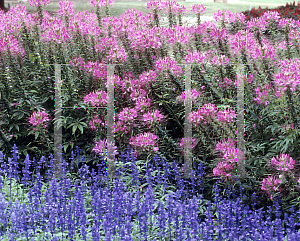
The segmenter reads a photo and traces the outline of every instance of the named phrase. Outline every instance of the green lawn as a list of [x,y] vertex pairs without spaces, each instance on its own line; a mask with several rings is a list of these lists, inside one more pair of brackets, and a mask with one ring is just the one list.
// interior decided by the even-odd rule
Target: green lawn
[[[211,16],[219,10],[225,9],[231,12],[236,13],[249,10],[250,4],[245,4],[242,2],[248,0],[241,0],[241,4],[236,4],[214,3],[201,3],[206,7],[206,11],[203,14],[203,16]],[[145,14],[149,13],[152,11],[146,8],[146,2],[117,2],[110,8],[111,14],[115,16],[119,16],[123,13],[128,9],[135,9],[141,11]],[[90,1],[83,1],[73,0],[75,12],[80,11],[86,11],[90,12],[92,10],[96,10],[90,3]],[[49,12],[57,12],[59,9],[59,1],[55,0],[50,2],[50,4],[43,9]],[[194,16],[194,14],[190,12],[191,7],[195,4],[202,4],[198,2],[197,3],[191,2],[181,2],[180,0],[179,4],[183,5],[187,8],[188,12],[187,12],[186,16]],[[250,5],[256,9],[260,6],[263,8],[267,8],[267,5],[261,5],[261,1],[257,0],[252,0],[250,1],[257,2]],[[282,0],[264,0],[264,2],[286,5],[287,2]],[[32,7],[27,3],[24,3],[24,5],[28,11],[33,11],[36,9]],[[5,1],[6,7],[9,2],[11,7],[17,3],[17,1]],[[274,6],[270,6],[269,9],[275,8]]]

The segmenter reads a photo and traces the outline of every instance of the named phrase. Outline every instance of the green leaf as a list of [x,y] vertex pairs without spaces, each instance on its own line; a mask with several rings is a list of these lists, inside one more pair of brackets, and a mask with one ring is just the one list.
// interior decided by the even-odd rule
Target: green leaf
[[15,117],[19,115],[19,114],[20,113],[16,112],[11,116],[14,117]]
[[79,125],[75,124],[72,129],[72,134],[75,134],[75,132],[78,126]]
[[66,128],[68,129],[73,126],[77,124],[76,123],[72,123]]
[[81,133],[82,135],[83,133],[83,129],[82,125],[79,125],[78,128],[80,129]]
[[10,125],[9,129],[9,133],[11,131],[14,126],[15,125]]
[[31,53],[29,56],[29,58],[30,62],[34,62],[36,58],[34,57],[34,53]]
[[66,152],[69,145],[69,143],[68,143],[64,145],[63,144],[64,150],[64,152]]
[[39,132],[35,132],[35,141],[38,137],[39,135]]
[[15,125],[15,127],[19,132],[19,125]]
[[19,115],[17,119],[19,120],[23,118],[24,115],[23,111],[20,115],[20,117]]
[[45,97],[42,102],[46,102],[49,98],[50,97]]

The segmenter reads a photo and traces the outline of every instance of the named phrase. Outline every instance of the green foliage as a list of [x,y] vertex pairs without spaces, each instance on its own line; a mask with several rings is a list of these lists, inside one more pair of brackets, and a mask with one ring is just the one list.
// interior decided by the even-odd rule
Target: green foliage
[[[74,56],[82,56],[85,61],[95,61],[103,58],[107,55],[108,49],[97,56],[91,55],[91,43],[83,43],[83,39],[79,35],[75,46],[68,45],[66,52],[61,51],[59,46],[48,48],[38,40],[35,32],[30,34],[24,25],[22,38],[27,55],[24,57],[22,67],[18,68],[19,60],[9,58],[0,65],[4,71],[0,75],[0,86],[1,96],[0,109],[1,123],[1,138],[0,147],[6,156],[10,154],[12,142],[16,144],[23,159],[27,153],[39,159],[42,155],[48,157],[50,153],[47,141],[42,135],[36,134],[29,130],[28,117],[35,111],[45,109],[54,120],[54,93],[55,73],[53,63],[58,62],[65,65]],[[259,71],[257,66],[249,68],[246,57],[245,64],[248,73],[254,74],[256,86],[245,83],[245,129],[250,138],[246,141],[247,158],[246,163],[247,178],[240,183],[247,191],[248,198],[254,190],[259,192],[262,178],[270,171],[268,166],[271,158],[281,153],[287,153],[292,150],[290,154],[296,161],[300,154],[299,130],[285,132],[281,126],[286,121],[285,117],[290,115],[285,96],[278,99],[272,96],[271,106],[262,107],[253,102],[254,96],[254,89],[260,85],[267,83],[269,72],[273,72],[267,64]],[[180,164],[184,163],[182,155],[179,151],[179,142],[184,133],[184,109],[183,104],[176,104],[175,99],[184,89],[184,79],[175,77],[170,72],[168,78],[163,78],[158,82],[151,85],[152,94],[151,98],[156,108],[161,110],[163,114],[168,116],[168,120],[156,130],[160,141],[160,149],[159,156],[170,162],[175,161]],[[63,109],[62,115],[64,158],[67,161],[74,146],[80,146],[87,162],[94,165],[100,161],[92,151],[95,142],[104,139],[105,133],[96,134],[88,129],[89,115],[93,112],[84,108],[78,109]],[[236,73],[234,64],[227,64],[222,72],[210,67],[205,67],[205,73],[201,72],[199,67],[192,67],[192,87],[200,91],[200,86],[205,86],[205,92],[201,97],[199,102],[201,106],[207,103],[212,103],[218,106],[225,105],[236,106],[236,91],[234,87],[227,90],[219,90],[213,78],[221,79],[228,78],[234,80]],[[62,107],[83,106],[83,96],[98,88],[103,88],[104,81],[98,81],[92,76],[77,68],[62,65],[61,71],[62,87]],[[195,160],[202,160],[206,168],[206,173],[211,173],[218,161],[217,156],[212,152],[217,142],[226,135],[218,127],[215,122],[210,126],[201,126],[193,137],[198,141],[195,151]],[[125,71],[132,71],[137,76],[153,67],[153,62],[147,60],[147,54],[138,53],[140,58],[133,58],[133,50],[125,45],[129,57],[124,66],[116,70],[119,76],[123,75]],[[210,176],[205,176],[204,196],[206,200],[211,199],[212,186],[217,178]],[[118,104],[115,109],[117,114],[123,107],[132,105],[129,97],[120,98],[122,92],[118,89],[116,93]],[[133,134],[137,134],[141,129],[139,125],[133,132],[125,137],[121,134],[116,136],[117,144],[123,148]],[[152,157],[145,154],[136,163],[142,177],[146,177],[144,164]],[[286,207],[300,202],[296,196],[297,190],[293,190],[290,194],[286,193]],[[54,126],[52,122],[48,129],[49,141],[52,150],[54,138]],[[293,93],[296,115],[299,120],[299,93]],[[126,177],[126,183],[131,191],[135,190],[131,177]],[[202,49],[207,50],[212,49],[211,45],[205,44]],[[234,125],[227,128],[229,132],[236,129]],[[285,56],[285,51],[280,51],[280,56]],[[173,191],[175,187],[173,183],[169,191]],[[226,51],[220,43],[219,49]],[[156,188],[156,196],[161,188]],[[10,106],[13,102],[20,105]],[[280,29],[276,29],[276,34],[280,33]],[[148,186],[139,182],[137,185]],[[297,52],[293,52],[293,56],[297,56]],[[104,111],[97,114],[105,115]],[[141,66],[147,62],[147,67]],[[14,138],[9,138],[12,133]],[[256,123],[255,129],[252,123]]]

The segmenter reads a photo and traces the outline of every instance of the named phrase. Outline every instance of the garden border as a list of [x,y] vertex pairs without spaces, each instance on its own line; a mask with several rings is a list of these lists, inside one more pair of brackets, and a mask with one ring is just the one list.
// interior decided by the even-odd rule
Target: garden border
[[[62,107],[61,90],[62,81],[61,78],[61,65],[70,65],[68,64],[60,64],[56,63],[54,64],[50,64],[55,66],[55,110],[54,133],[54,154],[55,174],[56,178],[60,178],[62,173],[62,135],[61,112],[63,108],[76,108],[74,107]],[[244,76],[243,64],[238,63],[237,98],[237,149],[241,151],[238,156],[237,162],[238,168],[238,176],[243,178],[245,171],[244,154],[245,150],[244,137]],[[177,178],[199,178],[192,175],[192,163],[191,156],[192,152],[191,148],[192,128],[191,123],[188,118],[191,111],[192,104],[190,92],[187,90],[185,102],[185,113],[184,134],[185,142],[184,153],[185,165],[184,176],[177,176]],[[114,127],[114,82],[113,78],[115,65],[124,65],[122,64],[107,64],[108,95],[107,108],[107,138],[109,143],[114,143],[114,135],[112,130]],[[108,175],[111,179],[115,177],[115,155],[112,147],[107,149],[108,156],[107,160],[108,168]],[[176,65],[185,65],[185,89],[191,89],[191,68],[192,64],[185,63]],[[75,107],[78,108],[102,108],[100,107]],[[108,176],[102,176],[106,178]]]

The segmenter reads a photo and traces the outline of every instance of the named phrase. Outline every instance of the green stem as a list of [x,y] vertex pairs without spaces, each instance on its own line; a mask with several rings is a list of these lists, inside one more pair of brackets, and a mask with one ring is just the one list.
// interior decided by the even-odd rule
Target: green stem
[[157,9],[154,9],[154,19],[157,29],[159,26],[159,22]]
[[287,46],[286,45],[287,49],[287,54],[289,61],[291,58],[291,54],[289,40],[288,34],[290,29],[288,23],[285,28],[285,38]]
[[173,19],[173,15],[171,11],[171,5],[169,8],[169,16],[168,14],[169,21],[169,25],[171,28],[174,24]]
[[101,7],[97,6],[96,14],[97,16],[99,27],[102,27],[101,16],[100,12],[100,8]]
[[200,26],[201,22],[200,17],[200,13],[197,13],[197,25]]
[[298,126],[297,121],[295,114],[295,112],[296,112],[294,107],[294,103],[292,99],[292,95],[289,84],[288,87],[286,91],[288,99],[287,97],[287,99],[288,107],[290,111],[294,124],[294,125],[295,130]]
[[182,22],[182,18],[181,14],[178,15],[179,21],[179,25],[182,26],[183,25]]

